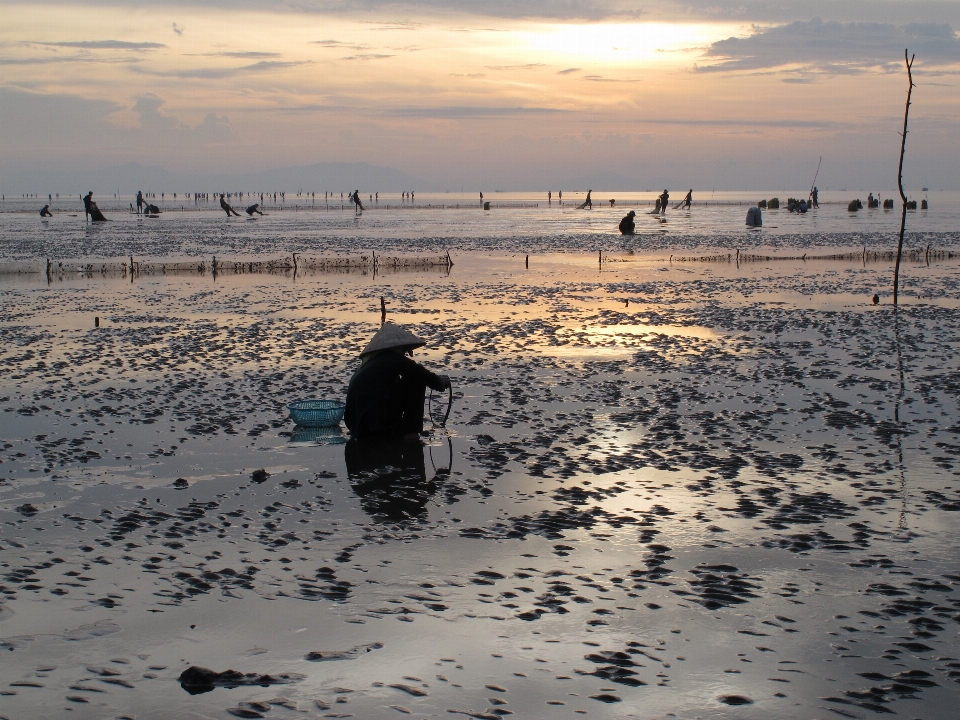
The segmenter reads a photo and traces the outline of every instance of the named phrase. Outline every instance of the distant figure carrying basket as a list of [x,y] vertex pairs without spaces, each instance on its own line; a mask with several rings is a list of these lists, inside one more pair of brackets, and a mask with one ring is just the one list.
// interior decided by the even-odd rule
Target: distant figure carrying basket
[[99,209],[96,202],[92,198],[93,194],[90,190],[87,195],[83,197],[83,200],[85,208],[85,216],[89,216],[90,220],[97,222],[102,222],[107,220]]

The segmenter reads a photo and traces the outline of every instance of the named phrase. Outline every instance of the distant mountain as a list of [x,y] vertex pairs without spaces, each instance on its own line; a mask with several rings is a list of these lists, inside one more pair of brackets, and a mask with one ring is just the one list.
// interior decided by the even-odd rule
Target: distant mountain
[[436,189],[433,185],[399,170],[362,163],[317,163],[311,165],[276,169],[242,176],[243,186],[252,189],[274,189],[292,192],[301,189],[308,192],[351,192],[357,188],[365,192],[431,191]]
[[591,189],[597,192],[609,191],[614,192],[659,192],[663,187],[679,189],[681,184],[675,177],[659,175],[642,179],[628,177],[615,172],[601,172],[598,173],[568,178],[562,182],[561,188],[566,192],[584,192]]
[[641,189],[641,181],[637,178],[631,178],[615,172],[602,172],[593,174],[568,178],[562,181],[561,189],[572,191],[585,191],[589,189],[601,191],[629,191]]

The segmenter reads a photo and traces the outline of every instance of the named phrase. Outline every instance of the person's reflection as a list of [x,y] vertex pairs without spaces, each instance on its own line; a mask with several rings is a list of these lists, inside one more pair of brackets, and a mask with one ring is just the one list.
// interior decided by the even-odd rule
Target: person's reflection
[[437,492],[448,470],[444,469],[438,470],[431,480],[427,479],[422,443],[380,438],[366,440],[351,438],[345,447],[345,461],[350,482],[360,500],[363,510],[375,519],[399,522],[421,517],[426,514],[426,504]]

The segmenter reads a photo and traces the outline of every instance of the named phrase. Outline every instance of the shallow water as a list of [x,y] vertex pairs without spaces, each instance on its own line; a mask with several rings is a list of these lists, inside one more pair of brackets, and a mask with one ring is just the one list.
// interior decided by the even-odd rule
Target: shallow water
[[[134,278],[20,276],[1,281],[0,502],[2,561],[0,712],[4,717],[333,717],[445,716],[786,718],[899,716],[949,719],[960,691],[958,532],[960,528],[960,274],[956,260],[906,265],[905,305],[894,315],[888,300],[890,264],[846,262],[679,263],[655,254],[608,249],[604,262],[554,238],[535,240],[528,270],[518,241],[488,236],[476,242],[505,245],[498,252],[458,251],[451,271]],[[452,377],[455,394],[446,429],[427,421],[425,443],[356,455],[343,433],[303,433],[288,420],[285,403],[305,397],[342,397],[359,351],[379,324],[382,295],[393,318],[430,340],[418,359]],[[270,676],[278,683],[187,692],[177,679],[193,665]],[[817,240],[825,247],[856,246],[860,239],[836,233]],[[243,253],[261,252],[270,236],[244,239]],[[447,399],[432,397],[426,411],[440,419]],[[187,230],[169,246],[184,249]]]
[[[0,216],[0,259],[9,260],[152,257],[245,257],[295,253],[331,254],[373,250],[377,252],[587,252],[628,250],[664,254],[680,252],[760,248],[894,248],[901,218],[899,200],[895,210],[870,209],[851,214],[847,209],[848,199],[867,193],[827,194],[821,207],[803,215],[782,209],[765,211],[763,229],[745,228],[746,210],[763,194],[722,193],[698,195],[692,210],[670,210],[663,216],[651,215],[653,195],[615,193],[616,207],[597,200],[593,210],[576,210],[575,201],[547,204],[541,194],[508,193],[489,195],[494,208],[487,212],[460,194],[417,195],[415,206],[390,196],[358,216],[352,210],[295,200],[268,206],[264,217],[226,217],[215,202],[178,207],[170,202],[156,219],[125,211],[130,198],[102,200],[109,223],[85,223],[82,204],[75,198],[55,205],[55,217],[41,221],[36,211],[43,203],[7,200]],[[956,248],[960,234],[960,194],[932,193],[930,210],[908,211],[906,247]],[[637,209],[637,237],[623,238],[616,226],[629,209]]]

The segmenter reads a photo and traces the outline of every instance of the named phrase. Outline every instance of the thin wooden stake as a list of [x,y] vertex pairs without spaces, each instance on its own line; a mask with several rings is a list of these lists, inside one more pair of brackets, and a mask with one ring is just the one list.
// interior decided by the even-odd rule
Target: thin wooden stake
[[898,186],[902,204],[902,213],[895,267],[893,295],[893,304],[896,308],[898,304],[899,276],[905,227],[907,198],[904,191],[902,178],[909,110],[911,104],[912,90],[915,86],[912,80],[912,65],[914,61],[915,55],[908,57],[908,49],[905,49],[905,62],[908,74],[908,93],[906,103],[898,175]]

